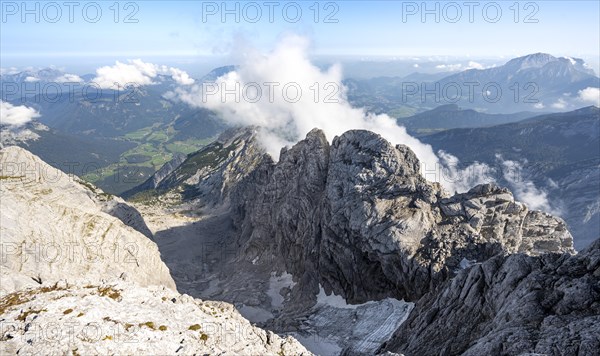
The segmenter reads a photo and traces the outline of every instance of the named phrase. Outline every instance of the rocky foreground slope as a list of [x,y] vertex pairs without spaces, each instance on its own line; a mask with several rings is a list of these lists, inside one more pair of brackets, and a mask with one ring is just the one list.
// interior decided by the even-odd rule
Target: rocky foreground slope
[[92,185],[58,171],[25,150],[17,147],[6,147],[0,151],[0,252],[0,355],[67,354],[71,355],[114,354],[156,355],[160,354],[295,355],[310,354],[307,350],[291,337],[283,338],[253,326],[229,304],[199,300],[176,292],[173,280],[139,212],[120,199],[106,195]]
[[[163,285],[171,288],[175,286],[168,269],[161,260],[156,244],[140,232],[150,233],[138,212],[120,199],[104,194],[91,185],[77,178],[66,174],[50,166],[37,157],[22,148],[11,146],[0,150],[0,191],[2,195],[0,202],[0,231],[2,238],[2,266],[30,277],[40,284],[53,283],[62,279],[70,280],[80,279],[97,280],[115,278],[125,274],[133,281],[143,286],[152,285]],[[118,218],[109,214],[114,213]]]
[[230,303],[204,301],[180,294],[168,288],[155,286],[147,288],[123,281],[99,284],[68,284],[61,282],[51,286],[25,289],[0,297],[0,310],[2,329],[0,337],[0,354],[5,355],[34,355],[47,354],[80,355],[105,355],[110,354],[133,355],[191,355],[195,354],[226,355],[306,355],[310,354],[292,337],[283,338],[254,326],[240,315]]
[[562,220],[538,211],[532,211],[514,199],[509,190],[492,185],[480,185],[463,194],[450,196],[437,184],[428,182],[421,176],[419,160],[407,146],[391,144],[376,134],[366,131],[349,131],[329,142],[321,131],[315,129],[294,147],[282,149],[279,162],[275,162],[259,147],[257,128],[247,128],[228,132],[213,144],[193,154],[159,181],[159,192],[138,192],[134,199],[152,196],[140,208],[148,212],[174,211],[191,216],[191,212],[202,217],[191,224],[156,231],[156,241],[179,287],[191,295],[233,302],[248,318],[278,332],[292,332],[315,351],[325,354],[372,354],[390,339],[412,309],[411,315],[420,311],[403,301],[416,302],[445,282],[452,279],[461,268],[512,254],[536,256],[547,252],[574,254],[571,236]]

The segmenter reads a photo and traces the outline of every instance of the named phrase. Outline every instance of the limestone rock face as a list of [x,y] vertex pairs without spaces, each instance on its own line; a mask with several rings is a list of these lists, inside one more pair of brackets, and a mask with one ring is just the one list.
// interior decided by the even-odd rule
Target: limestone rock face
[[[88,183],[57,170],[22,148],[11,146],[0,150],[0,229],[2,244],[0,264],[7,269],[26,275],[40,284],[51,284],[62,279],[73,281],[80,279],[92,282],[121,276],[141,285],[159,285],[176,288],[166,265],[162,262],[156,244],[138,231],[144,231],[145,224],[139,213],[120,199],[110,197]],[[146,226],[147,236],[151,235]],[[109,215],[107,211],[119,217]]]
[[571,236],[562,220],[543,213],[532,211],[514,200],[510,191],[491,185],[481,185],[464,194],[448,197],[438,184],[428,182],[419,173],[420,163],[412,151],[404,145],[394,146],[375,133],[360,130],[350,131],[334,139],[330,146],[322,131],[314,129],[305,139],[289,149],[283,149],[278,163],[265,159],[234,188],[232,196],[235,225],[240,233],[239,243],[255,254],[259,245],[262,253],[280,256],[288,272],[296,276],[314,291],[319,282],[328,293],[332,291],[355,303],[390,297],[415,301],[437,284],[451,276],[463,260],[484,261],[496,255],[520,252],[535,255],[546,252],[573,252]]
[[119,354],[154,355],[164,354],[279,355],[311,355],[305,348],[290,336],[282,337],[254,326],[240,315],[231,304],[198,300],[175,291],[175,284],[154,242],[138,230],[148,230],[148,236],[152,236],[139,212],[119,198],[109,196],[88,183],[54,169],[26,150],[16,147],[8,147],[0,150],[0,232],[1,236],[0,293],[0,354]]
[[402,325],[384,348],[391,351],[412,355],[483,355],[502,354],[513,355],[530,353],[549,355],[595,355],[600,348],[600,240],[596,240],[590,247],[576,255],[562,254],[547,254],[535,257],[518,254],[507,256],[497,256],[481,264],[477,264],[463,271],[439,288],[425,295],[416,305],[406,322]]
[[284,338],[254,326],[240,315],[231,304],[198,300],[164,287],[154,286],[145,288],[123,281],[109,281],[99,284],[68,284],[61,282],[51,286],[23,289],[0,297],[0,313],[3,327],[0,332],[0,353],[4,355],[13,354],[37,355],[41,354],[88,355],[93,354],[170,355],[214,354],[225,355],[311,355],[308,351],[294,339],[288,336]]

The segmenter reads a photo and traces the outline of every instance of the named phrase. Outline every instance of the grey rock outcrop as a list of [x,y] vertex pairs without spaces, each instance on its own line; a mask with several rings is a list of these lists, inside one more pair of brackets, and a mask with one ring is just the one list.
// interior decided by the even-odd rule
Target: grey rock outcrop
[[168,163],[143,184],[125,193],[125,197],[130,198],[145,192],[154,195],[170,192],[175,192],[187,201],[196,201],[198,206],[206,205],[210,206],[223,205],[227,206],[230,190],[249,174],[261,161],[265,157],[264,152],[256,140],[257,127],[245,127],[243,128],[229,129],[219,136],[217,140],[198,151],[189,155],[176,165],[176,161]]
[[262,246],[261,252],[281,257],[286,270],[299,278],[299,287],[315,291],[320,283],[327,293],[333,292],[354,303],[389,297],[410,300],[416,300],[453,274],[462,260],[484,261],[496,255],[522,252],[534,255],[545,252],[573,252],[572,239],[563,221],[543,213],[532,211],[522,204],[515,201],[508,190],[489,185],[479,186],[464,194],[448,197],[438,184],[428,182],[419,173],[420,164],[413,152],[405,145],[394,146],[375,133],[359,130],[346,132],[329,144],[322,131],[314,129],[305,139],[289,149],[282,150],[278,164],[266,159],[231,193],[240,244],[254,253],[258,250],[252,246]]
[[439,288],[425,295],[416,305],[406,322],[402,325],[384,348],[388,350],[409,355],[505,355],[532,354],[557,355],[597,355],[600,348],[600,249],[600,240],[596,240],[591,246],[577,255],[561,254],[547,254],[533,257],[522,254],[499,256],[465,270]]

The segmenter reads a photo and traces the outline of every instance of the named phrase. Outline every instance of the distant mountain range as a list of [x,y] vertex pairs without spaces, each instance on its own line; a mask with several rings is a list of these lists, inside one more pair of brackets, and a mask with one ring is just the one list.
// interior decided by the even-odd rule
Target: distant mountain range
[[[437,82],[442,87],[457,83],[465,89],[467,83],[478,83],[473,102],[469,104],[468,95],[463,95],[461,102],[474,107],[480,106],[486,108],[492,112],[503,112],[509,107],[524,110],[530,110],[535,108],[544,109],[566,110],[582,106],[582,102],[578,102],[579,92],[587,88],[600,88],[600,80],[595,74],[592,69],[587,67],[582,59],[566,58],[558,58],[542,53],[538,53],[513,59],[502,66],[480,70],[472,69],[443,78]],[[487,85],[490,92],[487,98],[481,94]],[[496,94],[496,88],[500,88],[502,93]],[[499,96],[498,101],[494,102],[497,94]]]
[[448,104],[409,117],[397,119],[398,124],[406,127],[411,134],[419,136],[421,135],[453,128],[468,128],[492,126],[506,123],[519,121],[539,114],[531,112],[520,112],[512,114],[490,114],[484,113],[471,109],[464,109],[455,104]]
[[[107,137],[119,137],[147,127],[159,125],[167,126],[177,120],[189,120],[191,116],[200,121],[203,129],[197,132],[198,138],[212,137],[223,128],[220,122],[210,115],[196,116],[197,110],[182,102],[166,99],[165,94],[177,85],[170,77],[159,75],[156,80],[157,84],[125,88],[118,91],[110,89],[98,89],[83,81],[70,87],[63,83],[55,81],[60,72],[48,68],[35,73],[26,72],[11,75],[4,75],[0,77],[4,91],[0,91],[1,99],[16,105],[25,105],[36,109],[41,115],[39,122],[64,132]],[[27,78],[36,78],[36,82],[27,82]],[[20,90],[15,93],[15,84]],[[60,95],[54,98],[57,91]]]
[[592,97],[581,97],[581,91],[590,88],[600,88],[600,78],[581,59],[566,57],[558,58],[542,52],[513,59],[501,66],[484,69],[471,69],[437,78],[433,76],[412,75],[402,78],[378,78],[367,80],[347,80],[349,100],[358,106],[365,106],[376,112],[384,112],[396,117],[406,117],[424,109],[430,109],[446,104],[456,104],[462,107],[475,109],[491,113],[501,113],[525,111],[567,111],[590,104],[599,105]]

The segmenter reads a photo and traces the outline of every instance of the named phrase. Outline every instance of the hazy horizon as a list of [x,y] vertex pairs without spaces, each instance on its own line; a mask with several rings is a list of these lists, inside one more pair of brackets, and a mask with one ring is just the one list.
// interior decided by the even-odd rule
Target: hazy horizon
[[[0,68],[47,67],[53,65],[77,74],[93,73],[96,68],[133,59],[181,68],[196,77],[215,67],[231,64],[249,47],[264,51],[270,51],[285,34],[293,33],[311,40],[310,54],[316,61],[350,63],[369,61],[402,61],[418,58],[413,64],[432,62],[452,64],[471,60],[500,65],[512,58],[539,52],[548,53],[557,57],[569,56],[583,59],[598,73],[600,69],[600,3],[592,1],[486,2],[457,3],[453,2],[428,2],[423,8],[420,2],[401,1],[345,2],[275,2],[272,8],[262,3],[229,2],[223,9],[220,2],[173,1],[164,7],[160,2],[148,1],[109,3],[77,2],[72,8],[59,3],[21,2],[2,1]],[[427,68],[421,67],[413,71],[427,72]]]

